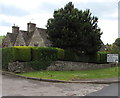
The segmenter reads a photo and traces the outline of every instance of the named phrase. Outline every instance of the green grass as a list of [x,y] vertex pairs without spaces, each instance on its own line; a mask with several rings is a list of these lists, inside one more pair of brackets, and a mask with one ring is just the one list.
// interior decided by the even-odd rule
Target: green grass
[[120,70],[120,67],[115,67],[111,68],[102,69],[92,70],[78,71],[41,71],[33,72],[18,74],[19,75],[31,77],[35,77],[39,78],[50,79],[65,80],[72,80],[87,79],[94,79],[98,78],[96,79],[101,78],[111,78],[120,76],[120,73],[118,76],[118,70]]

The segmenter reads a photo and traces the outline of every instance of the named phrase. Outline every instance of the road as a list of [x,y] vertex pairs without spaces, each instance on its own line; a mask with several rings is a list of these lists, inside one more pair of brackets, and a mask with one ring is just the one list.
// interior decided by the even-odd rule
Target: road
[[[99,91],[88,94],[87,96],[119,96],[120,95],[120,91],[118,90],[120,86],[120,84],[117,84],[117,83],[116,84],[111,84],[111,85],[107,86],[100,90]],[[118,93],[119,92],[119,93]],[[118,94],[119,94],[119,95]]]
[[104,87],[108,85],[105,84],[88,84],[72,83],[57,83],[47,82],[32,80],[24,79],[19,77],[8,75],[3,75],[2,78],[2,95],[5,96],[85,96],[87,94],[100,90]]

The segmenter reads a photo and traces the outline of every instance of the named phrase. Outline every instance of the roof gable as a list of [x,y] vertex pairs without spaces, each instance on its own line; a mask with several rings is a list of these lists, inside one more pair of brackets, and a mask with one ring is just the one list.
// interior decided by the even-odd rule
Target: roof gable
[[43,39],[40,34],[38,29],[36,29],[33,34],[29,44],[29,46],[35,46],[35,44],[39,46],[45,46],[44,40]]
[[26,46],[25,40],[23,36],[23,31],[22,33],[21,30],[17,36],[14,46],[22,46],[20,45]]
[[39,32],[39,33],[44,41],[44,42],[46,46],[50,46],[51,44],[51,43],[48,39],[48,34],[46,33],[46,29],[41,28],[37,28],[37,29]]

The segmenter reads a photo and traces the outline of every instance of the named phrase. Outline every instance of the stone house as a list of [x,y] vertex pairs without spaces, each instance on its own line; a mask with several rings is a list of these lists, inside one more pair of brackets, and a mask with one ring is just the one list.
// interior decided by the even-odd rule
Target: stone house
[[12,25],[12,33],[10,33],[8,32],[4,40],[3,39],[2,47],[6,47],[17,46],[40,46],[38,47],[50,46],[51,44],[49,40],[47,38],[48,36],[46,32],[46,29],[44,29],[36,27],[36,24],[32,23],[27,23],[27,31],[19,30],[19,27],[14,25],[13,27]]

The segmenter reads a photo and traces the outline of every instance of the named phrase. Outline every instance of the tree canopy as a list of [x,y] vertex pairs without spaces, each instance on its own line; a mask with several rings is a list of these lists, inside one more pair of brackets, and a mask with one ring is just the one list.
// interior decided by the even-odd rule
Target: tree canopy
[[69,2],[64,8],[60,8],[60,9],[54,11],[53,16],[53,18],[50,18],[47,23],[46,28],[47,26],[47,31],[49,36],[48,38],[52,43],[53,47],[57,47],[65,49],[72,49],[74,51],[79,52],[83,52],[89,54],[97,52],[100,49],[101,45],[102,42],[100,38],[102,33],[100,29],[97,24],[98,22],[98,18],[94,16],[92,16],[92,14],[89,9],[88,9],[84,11],[78,9],[74,7],[75,6],[71,3],[73,2]]
[[117,45],[115,46],[120,46],[120,38],[117,38],[113,44]]

